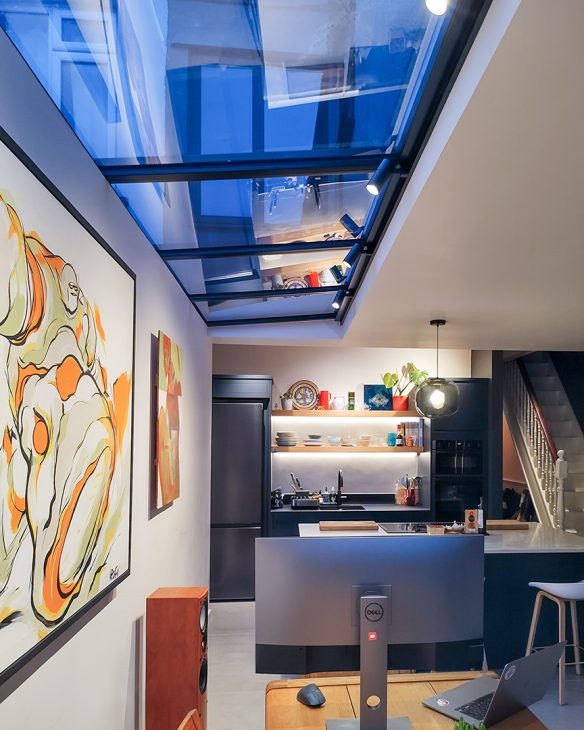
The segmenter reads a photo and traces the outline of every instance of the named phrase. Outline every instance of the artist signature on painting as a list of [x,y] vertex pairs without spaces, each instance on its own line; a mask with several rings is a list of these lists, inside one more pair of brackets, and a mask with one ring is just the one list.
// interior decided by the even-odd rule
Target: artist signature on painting
[[120,573],[119,566],[116,565],[115,567],[110,570],[110,574],[109,575],[110,581],[114,580],[118,578]]

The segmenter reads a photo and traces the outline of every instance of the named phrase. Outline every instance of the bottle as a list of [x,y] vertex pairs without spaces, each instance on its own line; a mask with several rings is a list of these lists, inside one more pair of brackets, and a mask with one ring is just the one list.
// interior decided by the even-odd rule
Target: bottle
[[355,410],[355,392],[351,391],[349,392],[348,393],[348,410],[352,411]]
[[395,505],[405,505],[406,500],[406,496],[407,490],[400,481],[395,482],[395,488],[394,492],[395,496]]
[[402,424],[397,424],[396,442],[395,445],[397,447],[403,447],[404,445],[404,439],[402,431]]
[[481,495],[477,511],[477,523],[478,531],[481,535],[486,533],[486,526],[484,516],[483,499]]

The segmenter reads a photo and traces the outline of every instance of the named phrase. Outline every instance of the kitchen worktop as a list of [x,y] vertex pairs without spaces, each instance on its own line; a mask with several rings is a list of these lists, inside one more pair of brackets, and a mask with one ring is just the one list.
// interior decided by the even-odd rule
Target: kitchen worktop
[[317,509],[303,510],[293,509],[289,504],[277,509],[272,509],[272,513],[292,512],[295,514],[299,514],[303,512],[308,512],[312,514],[331,515],[337,515],[340,513],[349,513],[356,514],[368,512],[401,511],[428,511],[429,507],[419,506],[412,507],[405,505],[398,505],[394,504],[369,502],[371,503],[359,502],[352,500],[350,504],[357,504],[363,506],[353,510],[348,507],[336,510],[326,509],[321,510]]
[[[485,538],[485,554],[542,553],[584,553],[584,537],[549,528],[534,523],[529,525],[529,530],[511,530],[491,531]],[[400,533],[388,534],[380,528],[377,532],[353,531],[334,531],[320,532],[318,523],[301,523],[299,527],[299,536],[304,537],[343,537],[352,536],[390,538]],[[456,536],[445,535],[443,539],[455,539]],[[331,517],[325,518],[330,521]]]

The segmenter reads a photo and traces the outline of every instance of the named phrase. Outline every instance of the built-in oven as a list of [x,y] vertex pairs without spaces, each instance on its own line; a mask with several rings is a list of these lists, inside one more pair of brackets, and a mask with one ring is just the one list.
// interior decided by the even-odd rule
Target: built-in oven
[[433,474],[437,477],[444,476],[479,476],[483,474],[483,442],[478,439],[435,439],[432,445]]

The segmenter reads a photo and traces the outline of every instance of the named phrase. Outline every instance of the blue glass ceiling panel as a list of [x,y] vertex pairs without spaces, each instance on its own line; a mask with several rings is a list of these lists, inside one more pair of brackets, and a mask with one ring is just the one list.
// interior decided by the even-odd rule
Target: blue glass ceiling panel
[[240,255],[199,260],[181,260],[168,262],[171,269],[189,295],[211,295],[210,299],[219,300],[224,293],[226,298],[231,294],[242,296],[245,291],[254,297],[263,292],[268,292],[268,297],[281,298],[272,292],[280,292],[285,300],[285,292],[290,292],[290,297],[296,291],[320,287],[338,287],[343,281],[347,268],[343,260],[349,249],[332,249],[319,251],[277,254],[272,253],[256,255],[247,251]]
[[0,0],[0,26],[4,28],[91,154],[101,164],[173,162],[219,159],[363,154],[399,149],[452,13],[438,17],[429,12],[423,0],[220,0],[29,0]]
[[352,240],[351,236],[339,221],[347,212],[359,227],[363,225],[375,200],[366,190],[369,173],[358,173],[349,175],[293,176],[287,177],[176,182],[163,184],[141,183],[115,184],[114,188],[154,245],[159,249],[219,246],[252,246],[256,244],[274,244],[301,241],[315,241],[343,239]]

